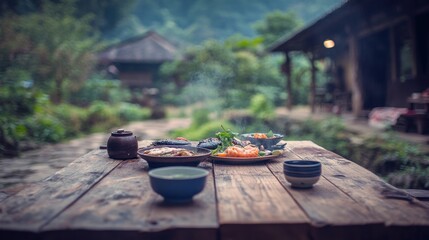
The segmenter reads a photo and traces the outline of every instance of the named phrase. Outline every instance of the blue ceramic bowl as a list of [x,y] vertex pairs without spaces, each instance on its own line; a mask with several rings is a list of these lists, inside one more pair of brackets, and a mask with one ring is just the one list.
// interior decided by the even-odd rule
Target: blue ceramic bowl
[[278,149],[282,149],[286,144],[282,145],[284,146],[279,146],[279,148],[277,148],[276,144],[277,144],[283,139],[284,135],[280,134],[274,134],[274,136],[270,138],[264,139],[258,138],[254,138],[253,135],[255,133],[244,133],[246,134],[242,134],[241,137],[243,140],[247,140],[251,142],[253,144],[259,147],[262,145],[264,148],[265,149],[271,150]]
[[150,184],[153,190],[157,193],[163,196],[164,200],[168,202],[187,202],[192,200],[193,196],[201,192],[204,188],[206,182],[206,178],[209,173],[207,170],[201,168],[193,167],[175,166],[173,167],[164,167],[156,169],[149,171]]
[[309,160],[289,160],[284,162],[284,172],[286,180],[291,183],[292,187],[301,188],[311,188],[319,179],[321,175],[321,163],[317,161]]

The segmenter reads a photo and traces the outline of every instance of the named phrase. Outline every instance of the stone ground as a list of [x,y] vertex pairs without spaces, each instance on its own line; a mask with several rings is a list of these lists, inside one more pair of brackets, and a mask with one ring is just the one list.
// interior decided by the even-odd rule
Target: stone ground
[[[0,200],[6,196],[18,191],[30,183],[39,181],[53,174],[60,169],[64,167],[77,158],[94,149],[98,149],[100,145],[105,145],[110,135],[110,132],[105,133],[97,133],[63,143],[46,145],[36,150],[23,152],[20,157],[0,159]],[[169,130],[186,127],[190,125],[191,119],[167,119],[165,120],[153,120],[138,122],[134,122],[120,128],[132,131],[137,136],[139,140],[148,139],[157,139],[166,138]]]

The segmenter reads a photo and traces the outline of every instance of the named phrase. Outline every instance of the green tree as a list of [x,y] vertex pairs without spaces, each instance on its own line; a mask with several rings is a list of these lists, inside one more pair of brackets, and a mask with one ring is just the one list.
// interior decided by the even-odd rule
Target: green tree
[[[283,90],[284,82],[278,67],[281,61],[281,58],[272,57],[261,52],[260,42],[258,38],[245,40],[240,38],[229,39],[224,43],[213,41],[208,41],[200,46],[191,48],[186,51],[183,59],[174,62],[163,64],[162,71],[164,77],[173,79],[176,83],[176,87],[172,88],[179,97],[171,98],[171,102],[186,104],[205,101],[218,107],[229,108],[244,108],[248,106],[249,100],[256,94],[263,94],[271,102],[280,103],[286,98]],[[162,96],[172,96],[167,93]]]
[[[75,9],[73,16],[79,19],[88,15],[89,14],[93,16],[90,23],[92,27],[104,35],[108,33],[120,23],[123,19],[129,15],[136,3],[136,0],[108,0],[110,1],[102,0],[75,0],[73,5]],[[8,13],[12,12],[18,15],[25,15],[39,12],[43,9],[45,4],[49,3],[61,3],[61,1],[55,0],[27,0],[23,1],[9,0],[2,0],[0,3],[0,17]]]
[[269,45],[273,43],[282,37],[291,33],[296,29],[303,24],[301,20],[294,12],[288,11],[289,12],[274,11],[274,12],[267,14],[265,18],[261,21],[257,22],[254,27],[257,33],[264,38],[265,45]]
[[[86,79],[93,65],[92,55],[96,41],[96,32],[90,27],[91,16],[88,15],[79,19],[73,16],[76,10],[74,6],[74,1],[65,0],[58,3],[54,3],[47,1],[43,4],[40,12],[32,13],[20,16],[12,14],[5,16],[1,21],[4,30],[0,33],[0,49],[8,58],[1,71],[10,71],[10,69],[20,69],[27,72],[28,78],[36,88],[41,89],[50,95],[51,99],[54,103],[60,103],[63,99],[64,91],[73,91],[78,89],[83,81]],[[5,39],[16,39],[16,41],[11,41]]]

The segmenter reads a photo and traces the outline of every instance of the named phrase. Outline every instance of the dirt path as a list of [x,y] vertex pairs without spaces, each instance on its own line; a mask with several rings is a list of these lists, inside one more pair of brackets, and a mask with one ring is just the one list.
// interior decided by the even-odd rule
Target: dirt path
[[[78,157],[83,155],[91,150],[99,148],[100,145],[105,145],[111,133],[107,132],[105,133],[98,133],[89,135],[81,138],[58,144],[46,145],[39,149],[22,153],[21,157],[0,159],[0,200],[11,192],[17,191],[27,184],[41,180],[53,174],[60,169],[66,166]],[[134,122],[122,127],[133,132],[137,136],[139,140],[146,139],[153,139],[166,138],[169,131],[173,129],[187,127],[191,123],[190,119],[168,119],[164,120],[153,120],[138,122]]]

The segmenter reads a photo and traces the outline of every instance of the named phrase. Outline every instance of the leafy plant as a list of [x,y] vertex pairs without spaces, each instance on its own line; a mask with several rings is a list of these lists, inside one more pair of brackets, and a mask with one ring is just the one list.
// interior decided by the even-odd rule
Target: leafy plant
[[98,75],[94,75],[86,81],[80,89],[76,91],[70,93],[67,98],[69,102],[81,106],[87,106],[96,101],[102,101],[107,102],[111,104],[117,104],[123,102],[129,101],[131,98],[131,92],[127,89],[123,88],[119,80],[113,80],[105,79]]
[[216,137],[221,141],[221,144],[214,150],[212,152],[213,155],[220,152],[224,152],[229,146],[233,146],[234,145],[233,143],[234,139],[238,136],[238,133],[234,132],[230,129],[225,129],[222,125],[222,131],[216,133]]
[[274,111],[274,106],[265,95],[261,94],[255,94],[251,99],[249,108],[252,114],[258,119],[268,119],[273,118],[275,114]]
[[118,110],[119,116],[122,120],[126,122],[131,121],[135,121],[148,119],[151,115],[151,111],[149,108],[145,108],[140,106],[136,104],[126,103],[121,103]]

